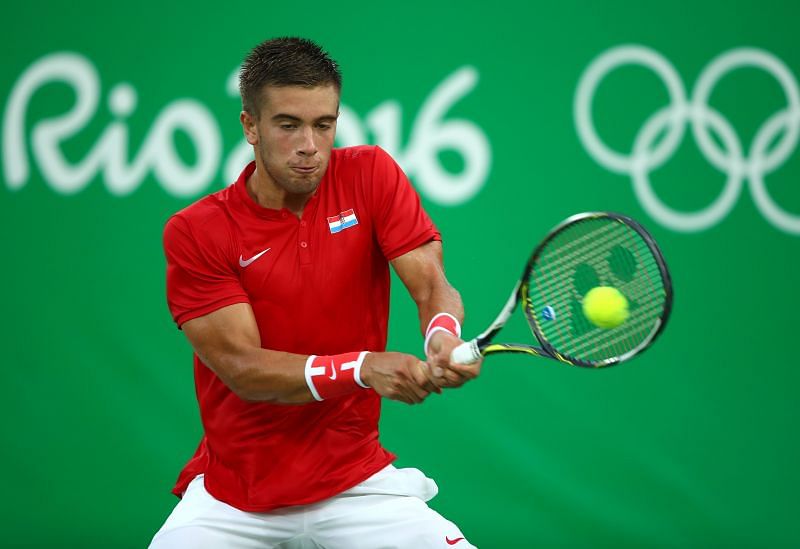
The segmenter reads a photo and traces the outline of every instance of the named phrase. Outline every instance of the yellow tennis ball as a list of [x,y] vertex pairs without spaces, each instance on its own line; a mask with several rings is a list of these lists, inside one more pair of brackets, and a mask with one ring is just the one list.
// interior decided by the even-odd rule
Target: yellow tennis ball
[[582,306],[584,314],[590,322],[601,328],[608,329],[616,327],[622,324],[629,317],[629,308],[628,301],[622,293],[614,287],[604,286],[599,286],[590,290],[583,298]]

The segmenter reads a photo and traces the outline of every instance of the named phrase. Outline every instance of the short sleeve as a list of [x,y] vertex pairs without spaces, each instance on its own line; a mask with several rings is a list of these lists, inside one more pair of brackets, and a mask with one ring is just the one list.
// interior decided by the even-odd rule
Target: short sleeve
[[179,327],[189,320],[203,316],[223,307],[237,303],[248,303],[249,299],[241,284],[236,272],[224,259],[222,250],[217,249],[210,243],[201,250],[200,244],[193,234],[189,225],[185,220],[176,215],[167,222],[163,235],[163,245],[167,263],[166,284],[168,305],[173,318]]
[[419,196],[398,164],[382,149],[376,146],[372,177],[373,206],[375,213],[375,225],[378,242],[384,256],[390,261],[432,240],[441,240],[441,236],[431,219],[422,207]]

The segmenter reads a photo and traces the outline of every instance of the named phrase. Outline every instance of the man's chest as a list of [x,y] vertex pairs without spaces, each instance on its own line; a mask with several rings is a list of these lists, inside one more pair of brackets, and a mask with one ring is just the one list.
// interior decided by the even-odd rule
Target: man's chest
[[349,286],[368,284],[374,270],[374,263],[380,252],[376,245],[372,230],[372,222],[366,210],[355,203],[345,208],[338,204],[319,204],[317,208],[299,218],[285,211],[276,219],[249,220],[236,226],[234,232],[236,263],[241,284],[253,303],[268,302],[276,305],[297,303],[299,298],[310,295],[341,294],[346,292]]

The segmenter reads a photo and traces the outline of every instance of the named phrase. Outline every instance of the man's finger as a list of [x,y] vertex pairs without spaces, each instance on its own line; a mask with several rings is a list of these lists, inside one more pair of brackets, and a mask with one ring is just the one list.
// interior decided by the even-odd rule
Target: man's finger
[[414,376],[418,384],[430,393],[431,392],[441,393],[441,388],[438,380],[434,376],[432,369],[428,363],[419,360],[414,368],[413,366],[411,371],[420,373]]
[[397,399],[405,403],[410,404],[415,404],[419,401],[416,396],[409,388],[404,386],[405,387],[399,387],[397,391]]
[[[420,365],[419,360],[417,363],[412,365],[409,368],[410,378],[408,385],[409,390],[418,400],[420,402],[426,398],[431,392],[425,386],[431,384]],[[426,366],[423,362],[421,366],[425,367]]]
[[429,393],[423,389],[412,382],[404,387],[404,394],[407,395],[410,404],[416,404],[421,403],[424,399]]
[[467,379],[472,379],[478,376],[480,371],[481,363],[480,362],[476,363],[464,365],[462,364],[456,364],[452,363],[448,366],[448,370],[457,374]]

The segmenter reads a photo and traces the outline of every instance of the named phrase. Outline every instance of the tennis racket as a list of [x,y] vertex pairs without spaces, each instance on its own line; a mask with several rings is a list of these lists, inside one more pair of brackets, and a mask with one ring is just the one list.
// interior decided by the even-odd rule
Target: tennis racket
[[[491,325],[477,337],[456,347],[450,356],[453,363],[472,364],[482,356],[498,353],[521,353],[555,359],[573,365],[593,368],[610,366],[629,360],[649,347],[663,330],[670,315],[673,294],[671,279],[663,256],[651,235],[637,222],[626,216],[609,212],[593,212],[574,215],[556,226],[535,249],[505,306]],[[606,330],[591,323],[583,313],[582,299],[593,287],[613,286],[627,298],[630,316],[620,325]],[[492,342],[520,302],[538,345]]]

